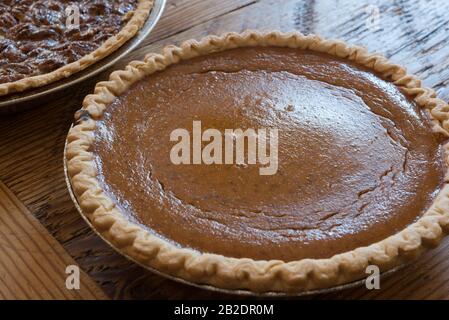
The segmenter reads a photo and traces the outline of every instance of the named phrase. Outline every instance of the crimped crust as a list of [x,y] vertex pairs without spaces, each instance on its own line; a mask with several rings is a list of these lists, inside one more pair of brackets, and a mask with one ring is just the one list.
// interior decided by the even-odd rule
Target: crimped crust
[[68,77],[78,72],[83,70],[114,52],[130,39],[134,37],[144,24],[154,4],[154,0],[139,0],[139,4],[134,12],[132,17],[125,26],[121,29],[119,33],[109,38],[98,48],[89,54],[84,56],[80,59],[57,69],[51,72],[35,76],[25,78],[12,82],[0,84],[0,96],[2,96],[16,92],[21,92],[33,88],[41,87],[46,85]]
[[[95,139],[94,132],[96,123],[110,103],[129,88],[131,84],[150,74],[185,59],[238,47],[261,46],[274,46],[306,49],[326,53],[353,61],[376,71],[413,97],[419,106],[428,110],[434,125],[434,130],[449,136],[449,105],[436,98],[433,90],[421,87],[421,82],[415,77],[407,74],[405,69],[376,54],[370,54],[363,47],[349,46],[342,41],[326,40],[314,35],[305,36],[295,32],[289,33],[247,31],[241,34],[229,33],[219,36],[209,36],[199,41],[192,40],[184,42],[180,47],[167,46],[161,54],[148,54],[143,61],[133,61],[124,70],[113,72],[109,81],[97,83],[94,93],[85,98],[82,109],[77,114],[77,123],[70,131],[67,138],[67,156],[68,171],[74,192],[82,209],[98,232],[122,252],[138,262],[167,274],[198,284],[207,284],[226,289],[246,289],[256,292],[276,291],[281,292],[296,292],[324,288],[353,281],[365,277],[366,267],[372,263],[384,271],[400,264],[416,256],[427,247],[438,244],[449,229],[449,186],[445,183],[433,204],[419,220],[400,232],[382,241],[325,259],[305,259],[287,263],[278,260],[264,261],[232,258],[214,254],[207,254],[184,248],[179,248],[147,231],[126,219],[108,196],[103,191],[97,178],[97,170],[91,149]],[[444,148],[445,163],[448,163],[448,144]],[[445,182],[449,176],[446,172]]]

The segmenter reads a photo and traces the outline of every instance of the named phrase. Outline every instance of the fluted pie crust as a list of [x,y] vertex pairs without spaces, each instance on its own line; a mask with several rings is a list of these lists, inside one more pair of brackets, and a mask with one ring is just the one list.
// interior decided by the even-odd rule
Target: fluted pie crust
[[68,77],[87,68],[97,62],[103,59],[111,54],[136,35],[138,31],[142,28],[149,15],[154,4],[154,0],[140,0],[136,9],[131,18],[121,30],[115,35],[106,40],[102,45],[92,52],[78,60],[57,69],[48,73],[24,78],[16,81],[0,84],[0,96],[4,96],[12,93],[21,92],[34,88],[38,88]]
[[[433,90],[421,87],[421,82],[415,77],[407,74],[404,68],[392,63],[378,54],[370,54],[363,47],[350,46],[340,41],[326,40],[314,35],[305,36],[295,32],[289,33],[248,31],[240,34],[230,33],[219,36],[209,36],[199,41],[192,40],[184,42],[180,47],[174,46],[165,47],[162,54],[148,54],[143,61],[133,61],[124,70],[113,72],[108,81],[98,83],[94,93],[85,98],[82,109],[76,114],[76,124],[68,134],[66,155],[68,171],[73,189],[80,206],[96,230],[106,239],[126,255],[143,264],[164,273],[198,284],[207,284],[226,289],[246,289],[255,292],[298,292],[329,287],[350,282],[365,277],[366,267],[372,263],[384,271],[401,264],[416,256],[425,249],[439,243],[445,234],[449,232],[449,187],[446,183],[449,175],[445,173],[444,184],[434,202],[421,218],[400,232],[379,242],[325,259],[305,259],[286,263],[278,260],[261,261],[245,258],[231,258],[220,255],[203,253],[187,248],[180,248],[157,236],[125,218],[114,202],[100,187],[92,148],[95,141],[94,130],[109,104],[118,96],[122,95],[132,84],[146,76],[182,60],[239,47],[268,46],[296,48],[325,53],[354,62],[373,70],[411,96],[418,106],[427,110],[433,123],[433,130],[449,136],[449,105],[437,98]],[[444,148],[445,163],[448,163],[448,144]]]

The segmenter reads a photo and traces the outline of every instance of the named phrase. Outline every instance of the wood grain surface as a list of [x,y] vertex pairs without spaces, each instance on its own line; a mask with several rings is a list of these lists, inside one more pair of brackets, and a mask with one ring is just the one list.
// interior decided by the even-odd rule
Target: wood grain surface
[[[435,88],[442,99],[449,101],[449,0],[425,0],[421,1],[405,0],[390,1],[384,0],[318,0],[312,1],[290,0],[281,1],[269,0],[252,1],[226,0],[168,0],[166,11],[154,31],[139,48],[113,68],[120,68],[130,60],[142,58],[146,53],[160,50],[165,44],[175,44],[185,40],[228,31],[241,31],[248,28],[266,30],[278,29],[283,31],[298,30],[305,33],[317,33],[329,38],[340,38],[351,43],[364,45],[371,51],[381,52],[396,62],[405,66],[423,80],[425,85]],[[0,179],[14,195],[46,228],[62,245],[78,264],[113,299],[240,298],[211,292],[176,283],[153,274],[128,261],[110,248],[90,230],[79,216],[68,195],[64,179],[62,160],[64,141],[75,111],[80,107],[83,97],[92,90],[94,83],[107,77],[107,71],[94,79],[66,91],[51,102],[23,113],[0,117]],[[309,298],[376,299],[449,299],[449,238],[441,246],[424,254],[420,259],[381,281],[381,289],[370,291],[361,287],[330,294],[314,296]],[[4,205],[6,198],[0,193],[0,204]],[[6,293],[0,290],[0,297]]]
[[4,184],[0,182],[0,298],[5,299],[106,299],[105,294],[88,275],[81,271],[79,290],[66,288],[66,266],[76,265],[75,261],[67,254],[63,248],[15,196],[11,192]]

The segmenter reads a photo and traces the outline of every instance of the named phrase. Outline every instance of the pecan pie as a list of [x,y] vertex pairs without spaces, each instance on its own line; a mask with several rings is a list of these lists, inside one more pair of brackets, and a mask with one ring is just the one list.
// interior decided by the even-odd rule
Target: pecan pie
[[87,0],[80,1],[66,0],[7,0],[0,3],[0,95],[23,91],[28,89],[42,86],[69,76],[89,66],[110,54],[135,35],[145,22],[153,5],[153,0],[116,0],[112,1],[100,0],[91,1]]
[[[72,186],[81,207],[96,229],[109,241],[138,262],[187,281],[230,289],[247,289],[259,292],[269,291],[296,292],[343,284],[363,277],[367,266],[374,263],[384,271],[415,256],[424,248],[439,242],[449,226],[449,188],[446,183],[447,160],[448,106],[401,67],[361,48],[298,33],[270,33],[247,32],[203,39],[165,48],[162,54],[151,54],[142,62],[135,61],[124,71],[114,72],[108,82],[99,83],[94,94],[87,97],[68,136],[67,159]],[[190,165],[175,163],[169,157],[174,144],[169,135],[180,127],[192,133],[195,121],[200,121],[203,129],[214,129],[223,132],[229,129],[276,128],[278,133],[277,171],[271,175],[260,175],[262,164],[220,163]]]

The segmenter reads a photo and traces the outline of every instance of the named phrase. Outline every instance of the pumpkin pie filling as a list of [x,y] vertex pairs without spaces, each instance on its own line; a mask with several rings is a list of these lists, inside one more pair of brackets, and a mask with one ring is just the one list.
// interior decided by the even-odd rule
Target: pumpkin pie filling
[[[116,99],[97,123],[94,151],[100,183],[127,216],[156,234],[179,246],[239,258],[295,260],[306,258],[325,258],[379,241],[403,229],[422,215],[434,199],[443,181],[442,138],[433,133],[428,116],[394,85],[366,69],[347,61],[315,52],[284,48],[260,48],[235,49],[196,58],[173,65],[136,83],[123,95]],[[204,164],[198,165],[174,165],[170,159],[170,152],[175,142],[170,141],[170,133],[177,128],[185,128],[191,132],[193,121],[201,121],[203,129],[245,129],[274,128],[279,130],[278,169],[275,175],[259,175],[259,165]]]

